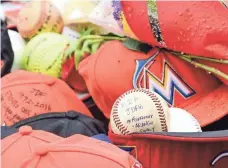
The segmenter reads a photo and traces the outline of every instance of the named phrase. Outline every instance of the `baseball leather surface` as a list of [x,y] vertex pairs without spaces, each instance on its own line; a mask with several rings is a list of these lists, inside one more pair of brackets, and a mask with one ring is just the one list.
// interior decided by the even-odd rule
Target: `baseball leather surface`
[[191,115],[191,114],[184,110],[179,108],[175,108],[171,107],[169,111],[170,112],[169,116],[170,122],[169,120],[168,132],[202,132],[199,122],[196,119],[196,118]]
[[137,133],[156,132],[166,132],[168,124],[168,111],[169,109],[167,103],[156,93],[150,91],[146,89],[135,89],[128,91],[119,97],[114,104],[112,108],[110,120],[112,131],[116,134],[129,134],[139,132]]
[[23,38],[31,38],[37,34],[41,32],[54,32],[59,33],[62,31],[64,23],[59,11],[58,10],[51,2],[47,1],[33,1],[28,3],[27,3],[21,11],[20,11],[17,22],[17,27],[19,32]]

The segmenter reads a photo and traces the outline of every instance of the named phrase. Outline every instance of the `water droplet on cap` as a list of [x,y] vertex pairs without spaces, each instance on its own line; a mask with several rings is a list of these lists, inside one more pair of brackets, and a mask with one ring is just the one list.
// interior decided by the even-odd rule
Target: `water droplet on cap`
[[210,30],[212,28],[210,26],[206,26],[206,29]]
[[188,9],[187,7],[186,12],[190,12],[189,7]]
[[146,12],[143,10],[142,10],[140,11],[140,15],[142,15]]
[[132,8],[131,7],[127,7],[127,11],[130,12],[132,12]]

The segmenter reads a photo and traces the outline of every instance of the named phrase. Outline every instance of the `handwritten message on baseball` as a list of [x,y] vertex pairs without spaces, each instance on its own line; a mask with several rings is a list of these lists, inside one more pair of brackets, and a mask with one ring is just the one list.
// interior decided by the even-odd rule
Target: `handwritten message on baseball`
[[127,134],[136,132],[140,133],[160,131],[165,131],[166,129],[165,122],[167,110],[168,112],[168,107],[164,100],[157,94],[146,89],[134,89],[127,92],[118,98],[114,104],[112,109],[111,118],[111,126],[115,133],[120,134]]

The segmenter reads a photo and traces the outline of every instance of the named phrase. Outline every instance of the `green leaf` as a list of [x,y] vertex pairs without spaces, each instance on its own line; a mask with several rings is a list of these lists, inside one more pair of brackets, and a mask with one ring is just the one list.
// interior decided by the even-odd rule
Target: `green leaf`
[[123,37],[125,36],[123,36],[109,32],[110,33],[104,34],[103,34],[100,36],[107,37],[105,36],[114,37],[121,37],[119,38]]
[[123,45],[127,48],[134,51],[140,51],[138,52],[148,53],[152,48],[153,47],[145,43],[143,43],[141,42],[131,38],[127,38],[124,42],[123,40]]

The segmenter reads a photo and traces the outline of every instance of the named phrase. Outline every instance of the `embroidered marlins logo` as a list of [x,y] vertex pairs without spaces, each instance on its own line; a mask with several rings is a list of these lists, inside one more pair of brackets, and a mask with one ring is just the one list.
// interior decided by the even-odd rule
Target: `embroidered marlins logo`
[[160,59],[161,55],[158,54],[161,52],[159,49],[154,49],[155,51],[153,55],[149,58],[144,60],[136,60],[136,69],[133,78],[133,87],[136,88],[146,88],[156,92],[157,93],[172,106],[174,103],[174,98],[175,92],[178,92],[184,99],[188,99],[196,93],[177,73],[168,62],[164,59],[161,59],[164,61],[155,61],[157,60],[155,58],[159,55],[158,59]]

